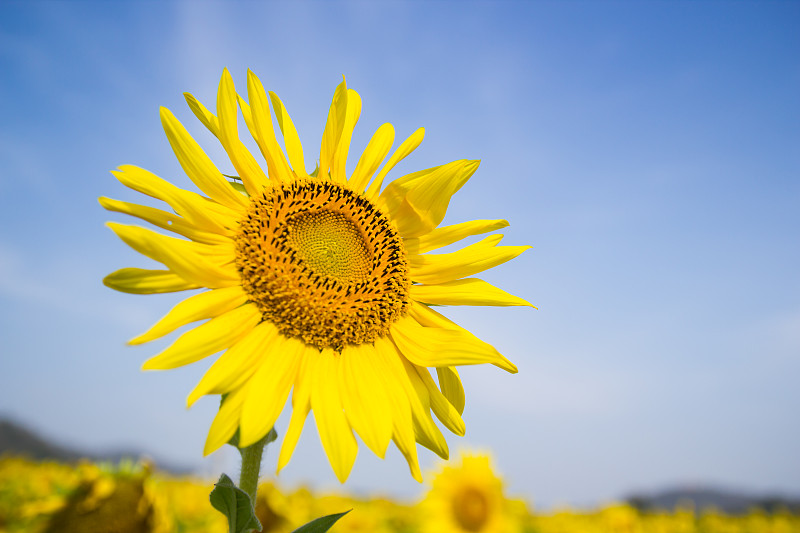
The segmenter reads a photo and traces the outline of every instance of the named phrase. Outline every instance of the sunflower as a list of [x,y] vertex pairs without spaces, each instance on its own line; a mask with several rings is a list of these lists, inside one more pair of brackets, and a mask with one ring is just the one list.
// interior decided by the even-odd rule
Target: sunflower
[[504,498],[502,482],[494,473],[488,455],[476,455],[462,454],[460,466],[445,466],[433,479],[432,487],[422,504],[425,520],[423,526],[423,532],[438,533],[512,533],[520,530],[519,511]]
[[[517,257],[529,246],[498,246],[502,235],[490,235],[455,252],[434,254],[427,252],[509,225],[505,220],[478,220],[440,227],[450,200],[477,169],[479,161],[462,160],[408,174],[382,187],[388,172],[422,143],[424,131],[421,127],[402,143],[381,167],[394,141],[394,129],[388,122],[377,129],[351,173],[346,172],[347,155],[362,103],[358,94],[342,82],[335,91],[322,138],[317,169],[309,175],[299,136],[281,100],[248,71],[246,100],[237,93],[227,69],[220,80],[215,115],[190,94],[184,95],[192,111],[221,143],[237,176],[223,175],[169,109],[161,108],[161,121],[179,164],[202,193],[184,190],[139,167],[125,165],[112,172],[126,187],[167,203],[171,211],[101,197],[99,201],[107,210],[132,215],[178,236],[168,236],[136,225],[107,224],[131,248],[164,265],[164,269],[123,268],[104,278],[106,286],[128,293],[161,293],[202,289],[179,303],[145,333],[128,342],[139,344],[157,339],[185,325],[204,320],[142,366],[146,370],[173,369],[223,351],[187,398],[189,407],[204,395],[222,395],[223,401],[209,431],[204,454],[215,451],[237,434],[241,448],[257,442],[272,428],[291,392],[292,412],[278,458],[278,472],[289,462],[309,411],[313,411],[321,442],[338,479],[347,479],[358,449],[353,430],[381,458],[392,440],[405,457],[414,478],[421,481],[416,442],[447,458],[449,449],[430,412],[450,431],[463,436],[464,393],[455,365],[490,363],[513,373],[518,369],[496,350],[430,307],[434,305],[531,305],[524,300],[471,276]],[[239,138],[237,106],[266,163],[265,170]],[[286,155],[277,142],[269,102],[283,138]],[[439,386],[431,375],[435,367]]]

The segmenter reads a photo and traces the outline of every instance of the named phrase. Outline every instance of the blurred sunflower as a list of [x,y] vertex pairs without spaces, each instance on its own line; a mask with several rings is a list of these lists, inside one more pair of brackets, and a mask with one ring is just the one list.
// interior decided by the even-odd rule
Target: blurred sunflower
[[[361,98],[342,81],[335,91],[322,138],[318,168],[309,175],[298,134],[280,99],[248,71],[247,102],[238,94],[226,69],[219,84],[215,115],[189,94],[184,95],[196,117],[219,139],[238,176],[226,178],[168,109],[161,108],[162,125],[182,168],[204,195],[184,190],[138,167],[125,165],[112,173],[126,186],[167,203],[173,212],[102,197],[99,203],[108,210],[132,215],[184,238],[171,237],[135,225],[107,224],[130,247],[167,267],[159,271],[125,267],[104,278],[106,286],[128,293],[160,293],[209,288],[187,298],[131,344],[148,343],[194,321],[211,319],[179,336],[173,344],[144,364],[143,369],[173,369],[225,350],[186,399],[189,406],[206,394],[221,394],[224,399],[210,429],[204,452],[209,455],[238,433],[241,448],[257,442],[272,428],[291,391],[293,410],[278,459],[278,471],[288,463],[309,411],[313,411],[323,446],[339,480],[346,480],[358,451],[353,429],[370,449],[383,458],[391,439],[404,455],[415,479],[421,480],[415,441],[446,458],[449,448],[431,416],[431,410],[450,431],[463,436],[464,391],[454,365],[490,363],[513,373],[518,369],[495,349],[433,310],[429,305],[531,305],[524,300],[471,276],[516,257],[529,246],[498,246],[502,235],[492,235],[452,253],[427,254],[462,239],[508,226],[505,220],[477,220],[439,228],[451,198],[477,169],[478,161],[461,160],[403,176],[381,190],[387,173],[423,141],[422,127],[405,140],[378,171],[394,140],[394,127],[384,123],[372,137],[351,174],[344,170],[354,127],[360,115]],[[237,105],[266,162],[266,173],[239,138]],[[286,156],[276,140],[269,101],[284,139]],[[438,388],[428,367],[437,368]]]
[[422,531],[428,533],[514,533],[521,530],[519,519],[520,512],[509,505],[503,494],[502,482],[494,473],[487,455],[469,455],[463,454],[460,465],[446,466],[439,472],[433,480],[431,488],[421,505],[424,512]]

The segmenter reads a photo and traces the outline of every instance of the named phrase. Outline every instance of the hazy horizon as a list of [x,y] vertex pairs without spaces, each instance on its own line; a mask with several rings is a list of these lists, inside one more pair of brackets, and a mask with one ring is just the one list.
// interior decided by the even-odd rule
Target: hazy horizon
[[[120,443],[98,449],[84,448],[54,439],[47,435],[47,431],[31,427],[22,421],[7,417],[0,413],[0,424],[6,422],[31,433],[49,445],[57,446],[63,452],[75,453],[85,458],[106,461],[111,457],[123,457],[135,460],[145,460],[159,470],[163,470],[176,476],[189,475],[208,480],[210,484],[217,479],[217,471],[221,469],[232,475],[238,474],[238,464],[236,460],[218,461],[216,465],[197,463],[173,463],[155,455],[146,450]],[[644,498],[662,497],[666,494],[678,491],[708,491],[736,497],[745,497],[759,499],[781,498],[800,501],[800,492],[789,492],[772,490],[756,491],[749,487],[730,486],[697,482],[677,482],[667,485],[624,491],[615,497],[602,500],[573,503],[568,505],[573,508],[590,510],[599,508],[604,505],[627,501],[631,498]],[[373,497],[377,494],[389,494],[395,499],[408,503],[423,498],[428,488],[425,484],[417,485],[417,490],[399,494],[373,489],[354,489],[346,484],[335,486],[327,486],[328,489],[358,497]],[[285,489],[293,489],[313,485],[313,480],[287,482],[279,476],[273,477],[268,474],[262,478],[262,482],[272,482]],[[555,511],[564,507],[565,503],[553,503],[546,505],[536,502],[529,501],[536,512]],[[530,500],[529,496],[523,493],[515,493],[507,491],[507,497]],[[31,457],[24,453],[17,454],[12,451],[11,456]],[[496,472],[501,478],[505,477],[502,472]],[[459,457],[455,455],[450,459],[457,461]],[[232,448],[226,448],[228,452],[233,452]],[[439,464],[447,464],[444,460]],[[1,450],[0,457],[4,454]]]

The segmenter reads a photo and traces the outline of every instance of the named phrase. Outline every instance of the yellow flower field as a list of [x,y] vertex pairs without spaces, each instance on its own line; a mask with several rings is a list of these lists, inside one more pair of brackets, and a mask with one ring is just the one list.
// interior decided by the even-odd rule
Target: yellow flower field
[[[672,512],[642,513],[627,505],[617,504],[591,511],[563,510],[545,513],[532,512],[524,502],[503,494],[500,480],[491,470],[487,458],[466,456],[459,462],[454,460],[433,477],[430,491],[409,504],[379,498],[371,499],[355,498],[346,494],[318,494],[303,488],[290,491],[265,483],[259,487],[256,510],[265,532],[289,532],[316,517],[352,509],[331,531],[339,532],[404,533],[431,531],[446,533],[498,532],[555,533],[800,533],[800,515],[784,512],[769,514],[756,510],[741,516],[731,516],[709,511],[696,513],[689,509],[679,509]],[[74,466],[7,456],[0,458],[0,533],[82,533],[105,532],[136,533],[223,533],[228,529],[225,517],[212,508],[208,500],[209,481],[197,478],[181,478],[153,471],[146,465],[127,463],[112,466],[84,463]]]

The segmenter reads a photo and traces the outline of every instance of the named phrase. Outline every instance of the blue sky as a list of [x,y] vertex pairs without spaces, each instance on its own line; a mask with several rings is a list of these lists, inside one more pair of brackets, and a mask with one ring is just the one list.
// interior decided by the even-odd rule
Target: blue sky
[[[452,309],[448,314],[515,360],[521,373],[512,376],[492,367],[471,367],[462,372],[467,392],[466,438],[449,437],[450,447],[491,449],[511,491],[540,506],[597,504],[637,490],[691,483],[800,494],[800,386],[800,34],[800,5],[789,2],[458,2],[133,3],[7,2],[0,4],[0,263],[0,411],[66,443],[84,448],[139,447],[174,462],[198,465],[206,474],[236,470],[233,449],[201,461],[202,445],[217,404],[210,397],[186,412],[183,400],[211,361],[167,373],[141,373],[139,365],[166,343],[134,348],[123,345],[168,310],[180,296],[139,297],[112,292],[99,282],[105,274],[125,266],[147,267],[147,261],[118,241],[102,223],[124,219],[101,210],[97,196],[139,201],[107,172],[122,164],[137,164],[188,188],[159,124],[158,106],[172,109],[223,169],[229,166],[216,142],[193,118],[182,98],[186,90],[212,106],[223,66],[244,86],[247,67],[283,98],[310,153],[318,144],[332,93],[344,74],[365,104],[352,146],[359,151],[382,122],[393,122],[400,138],[424,125],[426,140],[389,177],[461,158],[482,159],[481,168],[452,201],[446,222],[506,217],[505,243],[533,245],[533,249],[483,277],[533,302],[539,309]],[[380,462],[363,445],[347,489],[413,497],[421,492],[395,450]],[[336,487],[312,424],[280,481]],[[422,451],[423,468],[435,466],[433,454]],[[274,468],[275,450],[269,450],[265,470]]]

